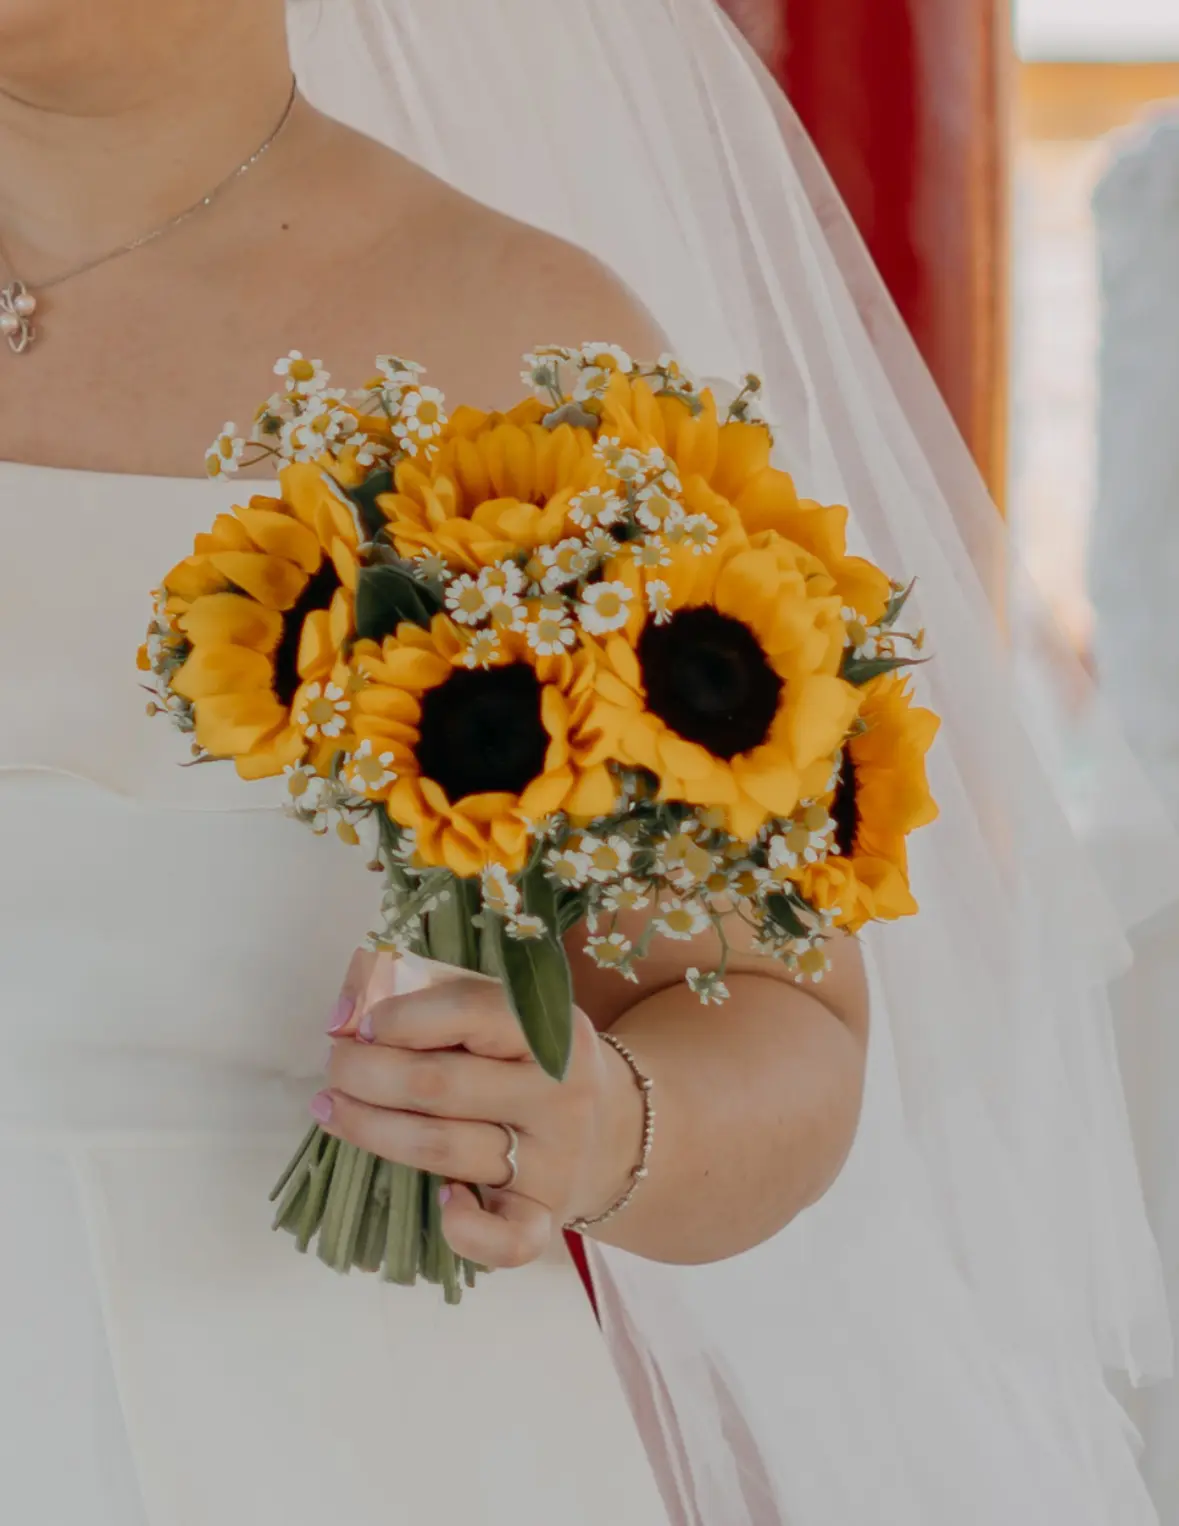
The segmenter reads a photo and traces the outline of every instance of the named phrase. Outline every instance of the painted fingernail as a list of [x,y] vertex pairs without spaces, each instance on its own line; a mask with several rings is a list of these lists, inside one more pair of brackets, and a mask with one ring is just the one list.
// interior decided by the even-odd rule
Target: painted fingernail
[[327,1091],[321,1091],[311,1100],[310,1111],[313,1117],[322,1125],[327,1125],[331,1120],[334,1110],[334,1103],[331,1093]]
[[443,1207],[449,1202],[453,1195],[453,1188],[448,1185],[441,1187],[439,1194],[439,1202]]
[[335,1004],[331,1014],[328,1030],[329,1035],[335,1035],[343,1031],[349,1024],[355,1011],[356,1002],[353,998],[342,994]]
[[360,1023],[357,1036],[360,1041],[366,1044],[372,1044],[376,1042],[373,1017],[371,1012],[366,1012]]

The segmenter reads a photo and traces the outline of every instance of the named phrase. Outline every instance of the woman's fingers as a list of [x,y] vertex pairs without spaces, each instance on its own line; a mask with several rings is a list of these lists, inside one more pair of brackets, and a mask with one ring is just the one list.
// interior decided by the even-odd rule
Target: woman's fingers
[[375,1003],[362,1017],[357,1033],[361,1041],[411,1050],[437,1050],[460,1046],[474,1053],[496,1059],[529,1059],[527,1042],[498,982],[467,976],[445,981],[421,990],[394,995]]
[[542,1257],[555,1233],[552,1215],[543,1205],[517,1193],[490,1192],[486,1198],[486,1206],[481,1205],[477,1196],[467,1188],[455,1185],[449,1189],[450,1194],[443,1210],[443,1232],[448,1243],[457,1256],[493,1269],[509,1269],[522,1267]]
[[453,1049],[427,1051],[360,1044],[347,1040],[335,1044],[328,1069],[329,1087],[368,1105],[463,1120],[527,1120],[550,1088],[557,1086],[537,1066],[520,1061],[502,1061]]
[[[327,1132],[379,1157],[444,1178],[496,1189],[504,1188],[512,1175],[508,1157],[510,1142],[506,1128],[494,1123],[453,1120],[371,1106],[338,1091],[321,1092],[313,1102],[312,1113]],[[520,1138],[514,1190],[544,1192],[530,1140]]]

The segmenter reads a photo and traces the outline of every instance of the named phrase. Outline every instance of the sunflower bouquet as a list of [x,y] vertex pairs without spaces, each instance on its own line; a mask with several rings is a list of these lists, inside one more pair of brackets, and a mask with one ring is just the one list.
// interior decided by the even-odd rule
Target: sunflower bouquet
[[[800,499],[791,477],[771,464],[772,432],[759,415],[760,383],[751,375],[726,409],[671,357],[643,366],[612,345],[542,349],[524,360],[528,398],[506,413],[454,410],[414,363],[387,355],[359,393],[332,388],[320,365],[294,351],[275,366],[283,388],[259,410],[248,441],[227,424],[206,457],[214,478],[273,458],[279,487],[221,515],[161,583],[141,663],[159,711],[190,737],[195,759],[232,761],[244,780],[286,775],[291,815],[316,831],[367,844],[385,885],[373,949],[415,953],[500,977],[537,1062],[558,1079],[569,1063],[573,1005],[565,935],[583,923],[585,955],[631,981],[655,937],[689,940],[713,930],[720,959],[686,977],[703,1003],[724,1003],[729,928],[740,918],[758,949],[807,982],[823,978],[833,935],[916,912],[907,874],[906,836],[936,815],[924,772],[937,718],[914,705],[903,669],[918,661],[924,634],[899,629],[909,590],[846,549],[846,509]],[[313,1127],[275,1190],[276,1224],[341,1272],[358,1266],[398,1283],[432,1280],[455,1302],[478,1269],[457,1261],[441,1237],[437,1181],[340,1143]]]

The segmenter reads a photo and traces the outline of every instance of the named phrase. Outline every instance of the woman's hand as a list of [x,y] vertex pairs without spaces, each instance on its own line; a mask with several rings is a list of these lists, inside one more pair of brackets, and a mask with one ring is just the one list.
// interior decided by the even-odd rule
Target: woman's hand
[[[378,1002],[349,1036],[336,1038],[328,1072],[329,1089],[316,1097],[312,1110],[326,1131],[378,1156],[440,1176],[452,1185],[443,1212],[443,1232],[456,1255],[489,1267],[519,1267],[541,1256],[560,1227],[571,1219],[600,1213],[624,1193],[642,1149],[643,1103],[627,1065],[610,1046],[600,1043],[588,1018],[575,1008],[572,1060],[566,1080],[555,1083],[533,1061],[517,1022],[496,982],[457,974],[453,980]],[[509,1191],[509,1137],[505,1124],[518,1134],[518,1171]],[[482,1207],[471,1186],[482,1188]]]

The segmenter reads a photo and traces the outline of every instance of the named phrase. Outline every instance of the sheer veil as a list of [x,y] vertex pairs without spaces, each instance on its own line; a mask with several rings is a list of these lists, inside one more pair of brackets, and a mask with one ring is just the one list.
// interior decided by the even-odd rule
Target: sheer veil
[[1105,1368],[1157,1376],[1170,1349],[1161,1280],[1132,1158],[1105,991],[1126,958],[1125,929],[1165,901],[1177,876],[1170,836],[1112,729],[1095,724],[1101,763],[1082,840],[1065,813],[1017,706],[1011,661],[993,604],[1008,569],[1001,523],[834,190],[785,101],[710,0],[298,0],[290,14],[297,70],[314,103],[409,154],[476,197],[588,247],[627,279],[698,374],[734,378],[751,369],[763,375],[783,460],[810,496],[848,503],[865,554],[920,578],[915,599],[937,655],[918,680],[945,723],[931,766],[943,817],[913,849],[920,918],[869,937],[874,1025],[866,1112],[853,1158],[829,1197],[766,1247],[722,1266],[680,1270],[595,1251],[607,1331],[661,1471],[672,1518],[705,1526],[861,1526],[877,1522],[1134,1526],[1154,1519],[1137,1477],[1134,1437],[1105,1387]]

